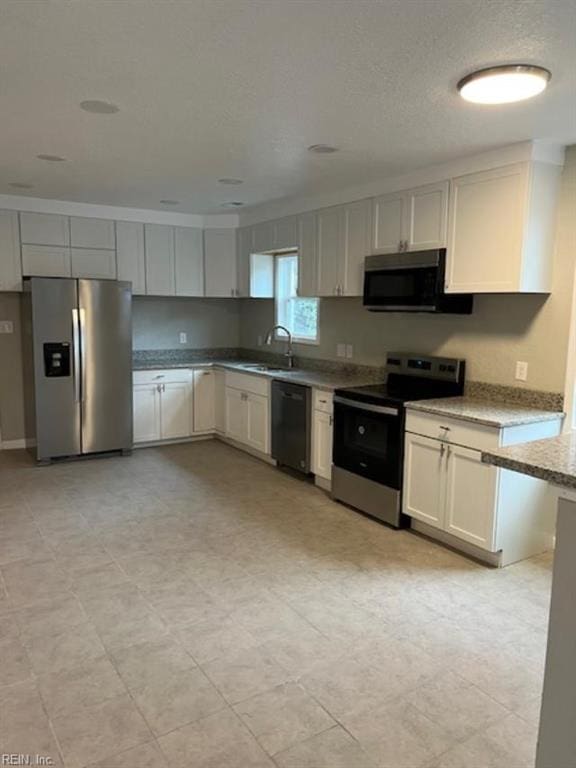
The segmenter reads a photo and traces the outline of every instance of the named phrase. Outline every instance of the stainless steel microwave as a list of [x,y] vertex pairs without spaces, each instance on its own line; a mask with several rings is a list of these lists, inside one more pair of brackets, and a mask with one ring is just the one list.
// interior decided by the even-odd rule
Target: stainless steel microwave
[[430,250],[389,254],[379,254],[366,257],[365,261],[363,303],[365,307],[371,311],[445,313],[470,314],[473,306],[473,296],[469,294],[446,294],[444,290],[446,253],[445,249]]

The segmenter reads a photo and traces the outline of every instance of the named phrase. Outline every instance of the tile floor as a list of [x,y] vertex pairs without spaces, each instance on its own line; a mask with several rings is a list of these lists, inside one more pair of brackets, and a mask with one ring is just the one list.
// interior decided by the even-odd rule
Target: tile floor
[[330,501],[325,494],[221,443],[205,442],[138,451],[130,458],[103,459],[36,468],[23,452],[4,453],[0,459],[0,752],[50,756],[55,766],[106,768],[257,768],[523,768],[533,765],[543,667],[550,582],[550,556],[543,556],[501,571],[485,568],[411,533],[393,531]]

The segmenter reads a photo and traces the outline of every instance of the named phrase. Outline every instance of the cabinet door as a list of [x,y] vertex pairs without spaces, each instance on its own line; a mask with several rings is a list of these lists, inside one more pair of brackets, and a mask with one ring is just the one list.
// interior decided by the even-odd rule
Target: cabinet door
[[526,164],[521,163],[455,178],[452,182],[450,203],[446,276],[448,292],[457,293],[510,292],[520,289],[523,229],[523,220],[527,195],[528,169]]
[[321,411],[315,410],[313,414],[312,453],[312,470],[314,474],[327,480],[331,480],[332,470],[333,418],[331,414]]
[[145,224],[145,247],[146,279],[147,295],[175,295],[174,235],[172,227],[164,225]]
[[161,438],[159,399],[158,384],[135,384],[133,390],[133,413],[134,423],[133,427],[134,443],[157,441]]
[[162,384],[161,401],[161,439],[176,439],[190,436],[192,432],[192,387],[190,381],[182,381],[180,382],[169,382]]
[[226,431],[226,398],[225,375],[224,371],[216,370],[214,373],[215,409],[215,430],[223,435]]
[[264,222],[253,226],[253,246],[254,252],[259,253],[270,251],[274,249],[276,240],[275,233],[275,222]]
[[201,370],[195,370],[193,374],[194,387],[193,400],[194,426],[194,432],[205,432],[214,431],[215,427],[215,376],[213,371]]
[[274,254],[251,253],[250,256],[250,291],[249,295],[254,298],[274,298],[274,277],[275,273],[274,266]]
[[176,296],[204,296],[204,253],[203,230],[198,228],[182,227],[175,227],[174,232],[175,260],[175,280]]
[[211,297],[238,297],[236,253],[236,233],[234,229],[229,229],[207,229],[204,233],[205,259],[205,295]]
[[481,452],[459,446],[453,445],[447,447],[446,460],[447,469],[445,527],[446,531],[457,537],[489,551],[494,551],[495,535],[495,511],[497,507],[497,482],[499,470],[493,466],[482,463]]
[[403,509],[404,513],[429,525],[440,528],[444,528],[444,499],[446,446],[440,441],[407,432],[405,436],[405,453],[403,499]]
[[447,221],[449,181],[412,190],[406,193],[406,213],[408,218],[406,236],[409,250],[422,250],[446,247]]
[[253,448],[265,454],[269,454],[270,450],[270,430],[269,407],[269,398],[262,396],[248,393],[245,400],[246,412],[246,443]]
[[401,244],[405,237],[405,212],[406,198],[404,193],[393,193],[373,199],[372,245],[373,253],[398,253],[401,249]]
[[338,205],[337,207],[321,210],[317,214],[317,267],[318,271],[316,296],[332,296],[339,295],[342,279],[342,264],[344,225],[344,208]]
[[275,232],[275,249],[294,249],[298,247],[299,238],[298,235],[298,217],[294,216],[290,216],[276,221]]
[[363,296],[364,262],[366,257],[370,252],[370,237],[372,204],[371,200],[362,200],[358,202],[346,205],[344,209],[343,261],[342,284],[342,295],[351,296]]
[[298,295],[305,297],[314,297],[318,296],[317,284],[317,252],[316,231],[317,217],[315,212],[300,215],[298,224]]
[[114,222],[110,220],[80,217],[70,217],[70,245],[74,247],[98,249],[109,249],[114,250],[116,246]]
[[241,297],[249,297],[251,294],[251,272],[250,261],[253,250],[253,227],[245,227],[238,230],[237,241],[237,283],[238,295]]
[[67,246],[70,245],[70,235],[69,218],[66,216],[47,214],[22,212],[20,215],[20,221],[21,241],[26,244],[35,245]]
[[99,279],[116,279],[116,252],[111,250],[84,248],[70,248],[72,277]]
[[133,295],[142,295],[146,294],[144,239],[144,225],[136,222],[116,222],[117,264],[117,274],[118,280],[131,282]]
[[9,211],[0,211],[0,291],[22,291],[22,272],[18,218],[17,212]]
[[23,275],[28,276],[55,277],[71,277],[71,259],[70,248],[66,247],[40,246],[38,245],[22,245],[22,267]]
[[246,407],[247,397],[245,393],[227,386],[225,389],[225,432],[226,436],[239,442],[247,443]]

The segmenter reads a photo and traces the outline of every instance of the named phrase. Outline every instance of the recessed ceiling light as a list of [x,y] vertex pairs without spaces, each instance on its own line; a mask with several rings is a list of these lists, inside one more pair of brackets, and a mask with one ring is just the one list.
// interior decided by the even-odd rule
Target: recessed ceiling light
[[98,114],[113,114],[119,112],[119,107],[116,105],[110,102],[99,100],[85,100],[80,103],[80,108],[87,112]]
[[65,162],[66,158],[57,155],[47,154],[38,154],[36,157],[39,159],[50,162]]
[[180,201],[169,199],[163,199],[159,202],[163,205],[169,206],[173,206],[178,205]]
[[34,185],[29,183],[19,182],[12,182],[8,184],[12,188],[22,190],[27,190],[32,189]]
[[483,104],[502,104],[520,101],[534,97],[545,89],[551,77],[550,71],[541,67],[526,65],[505,65],[488,68],[472,73],[461,79],[457,86],[461,96],[468,101]]
[[217,180],[220,184],[227,185],[239,185],[243,183],[243,179],[233,178],[221,178]]
[[308,147],[308,151],[319,154],[329,154],[337,152],[339,148],[326,144],[315,144]]
[[241,207],[245,204],[244,203],[239,201],[228,201],[230,202],[225,202],[221,204],[221,207],[228,208],[232,208]]

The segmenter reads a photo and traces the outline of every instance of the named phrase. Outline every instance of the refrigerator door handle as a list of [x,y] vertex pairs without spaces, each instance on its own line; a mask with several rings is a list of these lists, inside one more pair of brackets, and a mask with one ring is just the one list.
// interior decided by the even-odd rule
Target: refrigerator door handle
[[81,402],[85,402],[86,384],[87,347],[86,344],[86,312],[84,308],[80,308],[78,311],[79,315],[79,325],[81,354]]
[[79,309],[72,308],[72,328],[73,350],[73,370],[74,398],[76,403],[81,402],[81,362],[80,339]]

